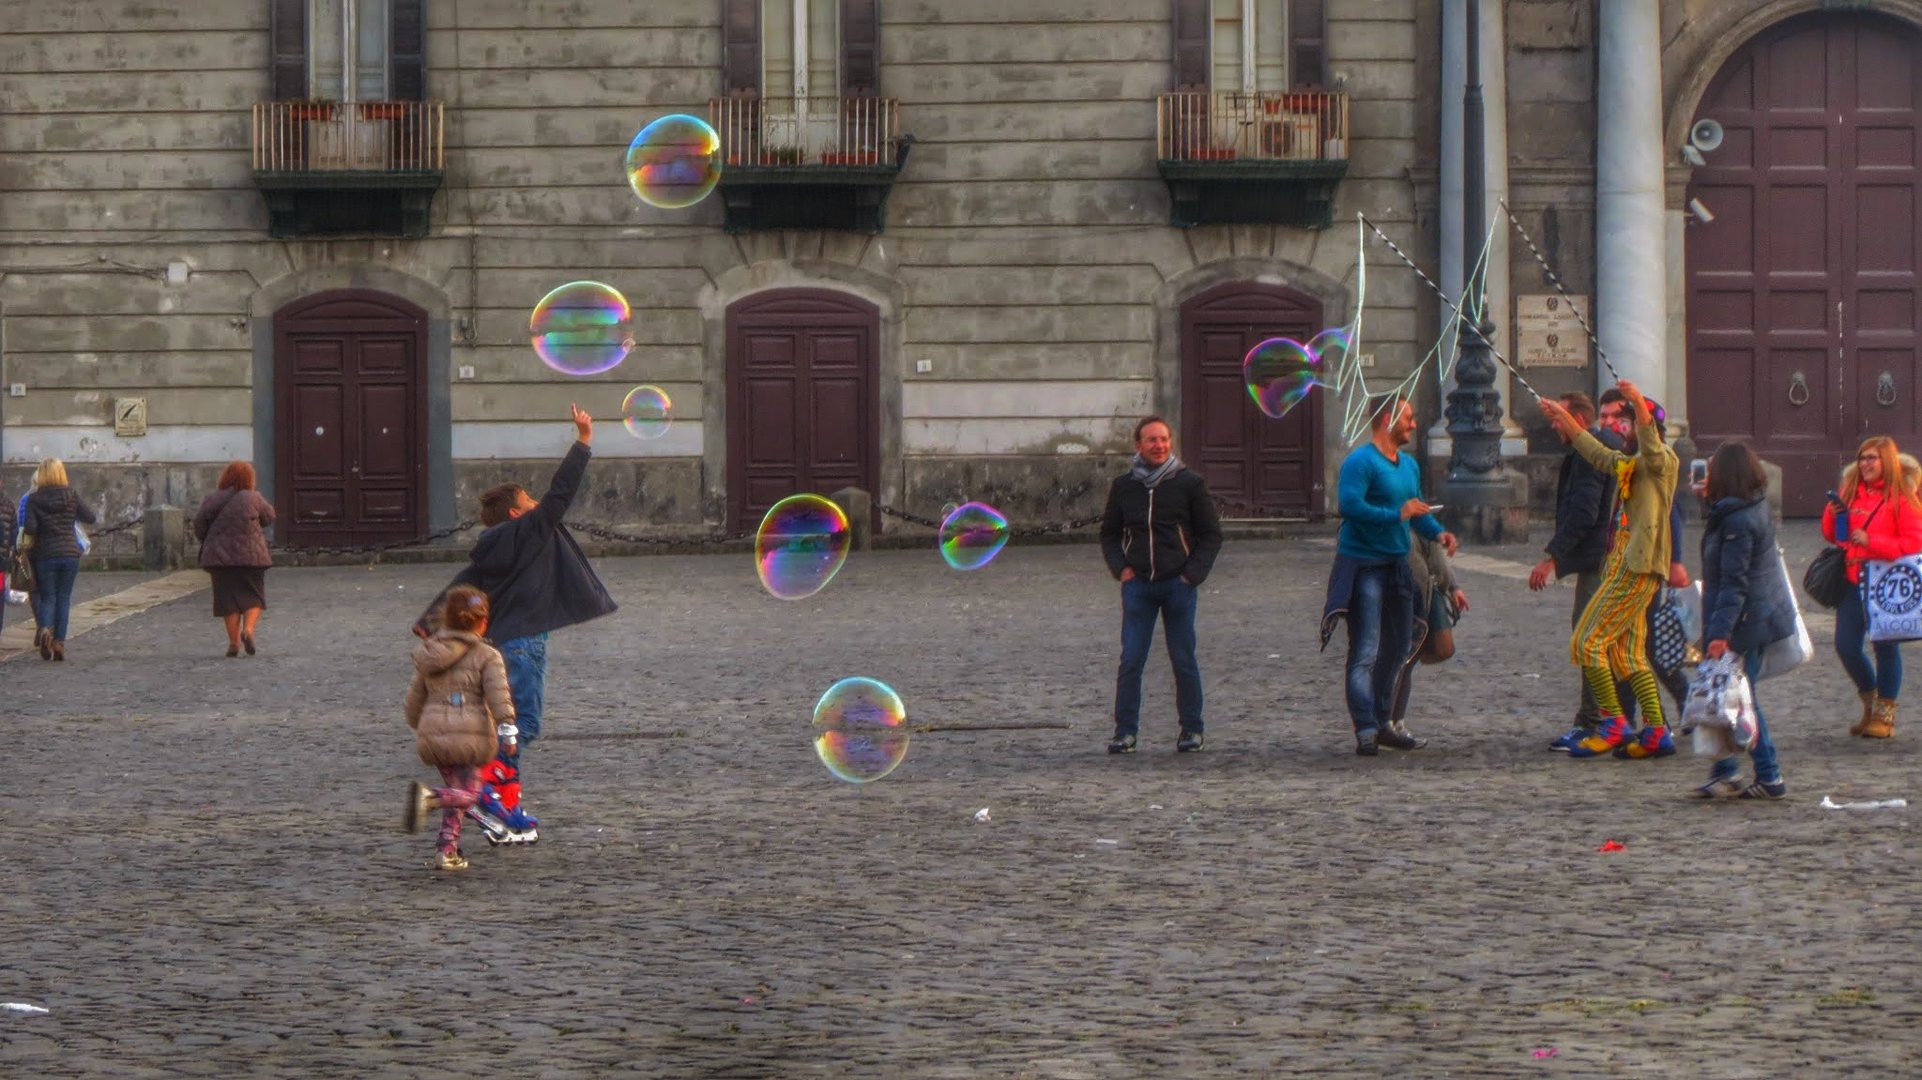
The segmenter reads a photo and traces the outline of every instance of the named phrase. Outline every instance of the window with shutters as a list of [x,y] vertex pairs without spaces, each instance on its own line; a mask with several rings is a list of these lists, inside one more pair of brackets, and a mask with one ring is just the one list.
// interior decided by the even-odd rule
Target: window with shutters
[[1279,91],[1289,89],[1286,74],[1287,37],[1285,0],[1213,0],[1211,67],[1211,87],[1217,91]]
[[379,101],[387,99],[390,16],[388,0],[310,0],[308,30],[310,47],[309,88],[312,98],[347,101]]
[[802,98],[838,96],[839,51],[838,0],[763,0],[762,28],[763,88],[765,96]]

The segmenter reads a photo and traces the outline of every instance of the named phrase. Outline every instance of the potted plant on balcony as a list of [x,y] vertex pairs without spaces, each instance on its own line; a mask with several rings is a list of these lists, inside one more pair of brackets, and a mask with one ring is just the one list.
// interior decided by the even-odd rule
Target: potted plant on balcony
[[394,101],[370,101],[357,104],[359,118],[363,120],[395,120],[404,118],[408,106],[408,102]]
[[824,152],[821,157],[821,164],[833,166],[871,166],[879,163],[879,149],[870,148]]
[[338,103],[330,99],[295,99],[286,103],[289,117],[293,120],[330,121],[335,118]]
[[759,151],[759,164],[766,165],[793,166],[801,164],[803,159],[803,150],[797,146],[767,146]]

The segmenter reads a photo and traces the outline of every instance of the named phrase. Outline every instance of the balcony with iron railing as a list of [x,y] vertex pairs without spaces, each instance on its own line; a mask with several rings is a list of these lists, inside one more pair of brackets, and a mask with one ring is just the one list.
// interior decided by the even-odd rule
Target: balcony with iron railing
[[1350,136],[1348,95],[1319,91],[1265,92],[1176,91],[1161,95],[1157,104],[1156,138],[1158,166],[1172,196],[1171,224],[1185,227],[1199,224],[1260,223],[1326,228],[1331,222],[1334,193],[1346,171]]
[[254,104],[251,119],[252,165],[256,183],[268,202],[271,235],[282,237],[365,234],[416,237],[427,233],[432,198],[444,179],[445,115],[443,103],[435,101],[268,101]]
[[720,138],[723,167],[718,187],[724,206],[724,227],[731,232],[788,228],[827,228],[879,233],[885,224],[885,201],[914,141],[900,131],[898,100],[866,96],[779,98],[739,95],[709,100],[709,118]]

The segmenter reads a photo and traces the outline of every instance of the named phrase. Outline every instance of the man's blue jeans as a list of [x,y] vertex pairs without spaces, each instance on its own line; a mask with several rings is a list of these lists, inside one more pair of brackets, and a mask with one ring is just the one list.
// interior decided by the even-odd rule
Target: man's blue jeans
[[1346,700],[1357,735],[1371,734],[1389,723],[1402,664],[1409,656],[1413,626],[1412,598],[1395,586],[1400,567],[1391,563],[1359,569],[1346,616],[1349,633],[1349,647],[1346,670]]
[[[538,739],[541,729],[546,669],[547,634],[522,636],[503,643],[498,647],[503,657],[511,697],[515,708],[519,747],[523,749]],[[518,751],[508,762],[519,769],[519,755]]]
[[53,640],[64,641],[67,636],[72,596],[77,579],[79,558],[51,558],[34,562],[34,572],[36,585],[35,600],[36,621],[39,628],[52,630]]
[[[1744,655],[1744,667],[1750,681],[1757,721],[1757,736],[1754,744],[1748,752],[1752,760],[1757,781],[1775,782],[1782,779],[1775,748],[1756,691],[1757,683],[1755,677],[1762,663],[1762,650],[1758,648]],[[1711,779],[1733,778],[1739,770],[1739,756],[1730,756],[1717,761],[1712,768]]]
[[[1860,692],[1874,691],[1885,700],[1899,699],[1903,672],[1900,644],[1895,642],[1867,643],[1867,618],[1859,588],[1850,585],[1836,611],[1835,649],[1847,673]],[[1864,644],[1872,644],[1875,658],[1871,665]]]
[[1176,685],[1177,709],[1182,731],[1203,732],[1203,687],[1196,654],[1195,620],[1198,603],[1197,589],[1178,577],[1152,582],[1137,576],[1121,584],[1123,608],[1122,655],[1116,679],[1115,736],[1138,734],[1141,699],[1141,679],[1152,642],[1157,615],[1161,620]]

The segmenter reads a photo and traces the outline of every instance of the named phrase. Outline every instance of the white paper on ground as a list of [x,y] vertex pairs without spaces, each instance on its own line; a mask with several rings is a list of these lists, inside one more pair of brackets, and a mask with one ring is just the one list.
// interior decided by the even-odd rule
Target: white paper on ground
[[1908,804],[1906,799],[1900,798],[1872,801],[1845,802],[1841,803],[1834,802],[1829,796],[1825,795],[1820,804],[1820,808],[1835,810],[1865,810],[1905,808]]
[[49,1013],[48,1009],[25,1003],[5,1002],[0,1004],[0,1009],[11,1011],[35,1014],[42,1014]]

